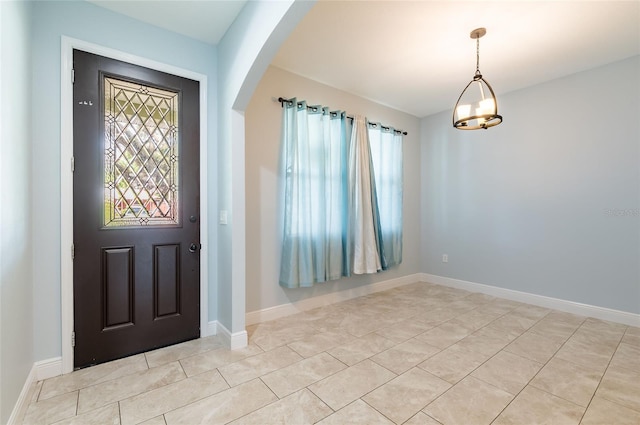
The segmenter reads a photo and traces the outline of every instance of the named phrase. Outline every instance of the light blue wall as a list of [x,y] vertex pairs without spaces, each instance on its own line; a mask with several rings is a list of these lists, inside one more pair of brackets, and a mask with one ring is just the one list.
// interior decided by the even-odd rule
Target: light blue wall
[[[33,94],[32,98],[33,128],[33,203],[38,213],[33,216],[34,279],[35,335],[35,358],[39,360],[61,356],[60,269],[60,64],[61,35],[67,36],[203,74],[208,76],[208,113],[209,175],[216,176],[217,76],[217,52],[216,47],[116,14],[83,1],[47,1],[33,3]],[[209,218],[210,238],[210,250],[215,251],[216,229],[216,209],[212,208]],[[217,294],[215,264],[210,264],[209,294]],[[217,316],[216,303],[209,303],[209,317],[214,320]],[[217,199],[216,184],[209,185],[209,200]]]
[[30,219],[33,212],[30,193],[32,183],[31,172],[30,95],[31,91],[30,76],[31,67],[30,50],[30,14],[31,4],[27,2],[1,1],[0,9],[0,179],[2,183],[0,209],[0,423],[7,423],[17,399],[33,364],[33,301],[31,279],[32,256]]
[[[640,314],[640,76],[640,56],[632,58],[504,95],[498,97],[503,124],[485,131],[459,131],[452,128],[450,110],[422,119],[422,270],[427,273]],[[449,263],[440,262],[443,253],[449,254]]]
[[[246,110],[246,201],[247,205],[246,268],[246,312],[253,312],[342,291],[354,290],[363,286],[410,275],[420,272],[420,186],[420,118],[410,115],[272,66],[267,71],[261,80]],[[279,191],[278,170],[280,147],[282,111],[280,104],[271,98],[281,96],[286,98],[297,97],[313,104],[327,105],[332,108],[345,110],[350,114],[361,113],[371,120],[402,129],[409,133],[403,139],[403,263],[382,273],[355,276],[317,284],[310,288],[285,289],[279,285],[280,260],[282,236],[278,228],[278,205]]]

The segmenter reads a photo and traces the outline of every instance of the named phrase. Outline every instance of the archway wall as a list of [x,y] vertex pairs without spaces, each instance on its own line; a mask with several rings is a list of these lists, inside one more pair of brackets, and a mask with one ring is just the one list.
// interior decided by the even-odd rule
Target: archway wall
[[213,232],[209,244],[217,246],[217,250],[210,251],[209,263],[216,266],[218,280],[217,303],[217,320],[222,332],[230,333],[232,348],[246,344],[245,319],[245,264],[246,260],[245,215],[245,166],[244,111],[259,81],[282,43],[304,16],[314,5],[315,1],[296,1],[289,0],[276,2],[266,1],[249,1],[218,45],[218,123],[218,145],[212,154],[217,155],[217,173],[210,173],[210,185],[218,189],[217,205],[209,205],[211,214],[218,214],[218,218],[226,214],[228,224],[219,224],[218,232]]

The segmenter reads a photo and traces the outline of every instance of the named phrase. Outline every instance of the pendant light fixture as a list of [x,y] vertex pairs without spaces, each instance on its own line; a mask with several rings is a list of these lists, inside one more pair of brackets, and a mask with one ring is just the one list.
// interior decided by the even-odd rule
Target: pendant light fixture
[[493,89],[483,77],[479,69],[479,39],[487,33],[485,28],[474,29],[470,34],[471,39],[476,39],[477,49],[477,56],[476,71],[472,79],[462,92],[456,103],[453,113],[453,126],[458,129],[467,130],[485,129],[502,123],[502,116],[498,114],[497,102]]

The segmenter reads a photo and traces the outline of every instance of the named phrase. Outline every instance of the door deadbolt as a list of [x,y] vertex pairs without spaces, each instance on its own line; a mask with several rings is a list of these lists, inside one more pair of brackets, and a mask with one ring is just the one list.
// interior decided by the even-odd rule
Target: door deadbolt
[[194,253],[197,251],[198,247],[198,245],[194,243],[191,243],[189,247],[189,252]]

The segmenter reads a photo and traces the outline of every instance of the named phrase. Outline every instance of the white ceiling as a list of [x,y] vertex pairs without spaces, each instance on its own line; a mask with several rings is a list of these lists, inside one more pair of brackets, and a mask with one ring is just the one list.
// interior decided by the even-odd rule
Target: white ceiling
[[[427,1],[343,1],[319,0],[283,45],[273,62],[275,66],[411,114],[420,117],[451,108],[475,71],[475,41],[469,37],[470,30],[486,26],[488,34],[480,40],[480,70],[498,94],[508,92],[640,54],[640,1],[519,1]],[[246,1],[178,1],[138,0],[134,1],[91,1],[98,5],[135,18],[216,45]]]
[[86,0],[96,5],[153,25],[214,45],[217,45],[248,0],[101,0]]
[[517,1],[321,1],[310,11],[281,48],[272,64],[287,70],[409,113],[421,117],[453,107],[462,90],[474,75],[476,62],[476,42],[468,36],[474,28],[487,27],[487,33],[480,41],[480,71],[498,94],[511,91],[632,56],[640,53],[640,1]]

